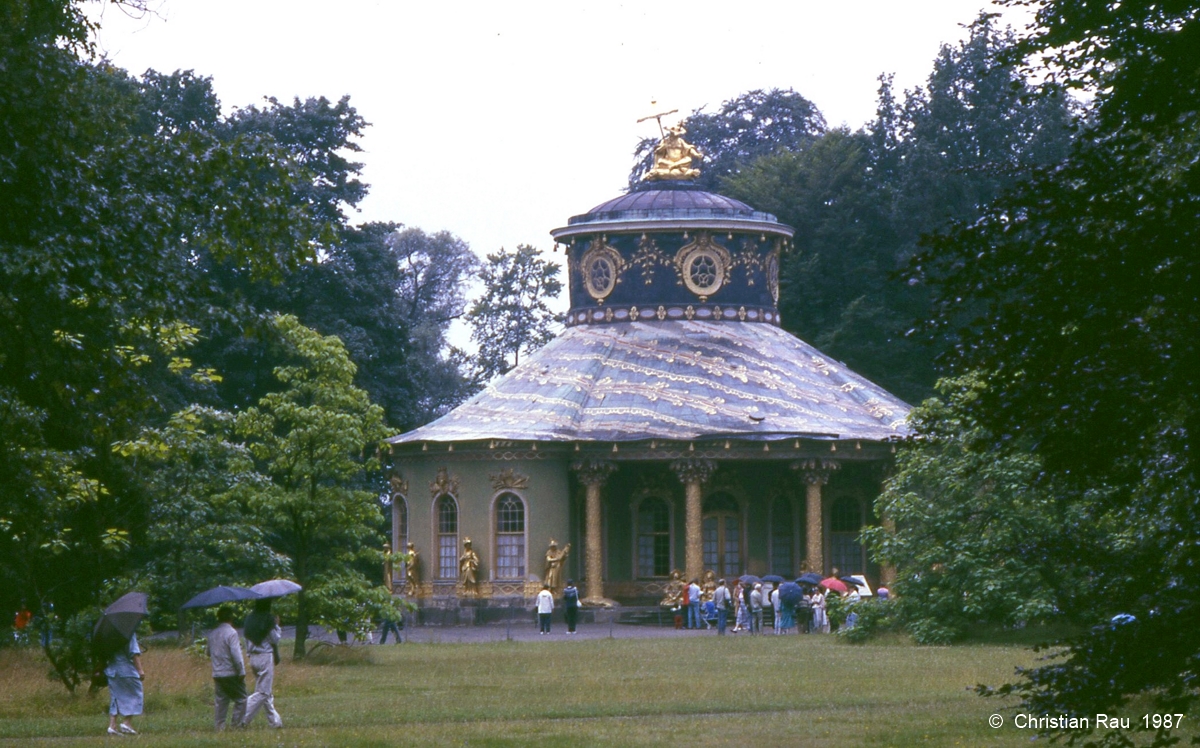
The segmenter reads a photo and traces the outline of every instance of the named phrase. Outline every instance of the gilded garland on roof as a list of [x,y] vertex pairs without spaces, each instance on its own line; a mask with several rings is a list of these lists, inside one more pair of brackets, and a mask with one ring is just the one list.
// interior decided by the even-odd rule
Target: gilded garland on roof
[[731,256],[729,251],[718,243],[708,233],[702,233],[694,240],[680,249],[675,256],[675,264],[681,282],[703,302],[720,290],[727,280],[731,263]]
[[630,259],[630,265],[637,269],[645,285],[652,285],[655,271],[660,266],[668,264],[664,259],[655,240],[644,233],[639,240],[638,247]]

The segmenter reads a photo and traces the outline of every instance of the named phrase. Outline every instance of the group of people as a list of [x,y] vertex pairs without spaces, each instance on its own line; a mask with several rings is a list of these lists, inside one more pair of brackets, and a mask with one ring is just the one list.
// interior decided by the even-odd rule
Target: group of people
[[[244,622],[245,652],[248,657],[244,657],[240,637],[234,626],[236,611],[232,605],[222,605],[217,612],[218,626],[208,633],[207,643],[214,685],[215,728],[219,731],[225,729],[232,705],[232,725],[239,727],[248,726],[260,709],[271,727],[282,728],[282,720],[274,705],[273,692],[274,667],[279,663],[278,644],[281,638],[279,619],[270,612],[270,598],[255,601],[255,606]],[[109,724],[108,735],[137,735],[130,718],[142,714],[144,702],[143,682],[146,676],[140,657],[141,650],[135,633],[126,641],[101,653],[107,664],[103,671],[110,691]],[[246,689],[247,659],[255,677],[254,692],[248,694]]]
[[[562,595],[565,620],[568,634],[575,634],[577,625],[580,606],[580,596],[573,579],[568,579]],[[547,582],[538,594],[536,600],[536,607],[539,623],[539,634],[546,635],[551,634],[551,619],[554,608],[553,586]]]
[[[784,634],[794,629],[801,633],[829,633],[828,594],[837,594],[819,586],[801,586],[802,595],[781,599],[779,587],[763,586],[762,582],[736,582],[731,586],[723,579],[715,580],[712,571],[706,573],[704,586],[695,578],[685,585],[679,580],[677,571],[662,604],[676,611],[676,627],[691,629],[716,629],[719,635],[725,635],[729,621],[733,622],[732,633],[746,631],[755,634],[762,634],[765,614],[769,609],[773,615],[773,630],[775,634]],[[851,586],[845,594],[846,602],[852,604],[860,600],[859,591]],[[847,625],[853,625],[852,612],[847,619]],[[881,598],[886,595],[886,588],[881,588]]]
[[215,727],[219,731],[225,728],[230,705],[232,705],[232,723],[239,727],[248,726],[260,709],[264,712],[268,725],[273,728],[282,728],[282,720],[274,705],[273,692],[274,667],[279,661],[278,644],[282,636],[278,617],[270,613],[270,599],[255,600],[254,610],[246,617],[243,629],[250,668],[255,676],[254,692],[248,695],[245,682],[247,672],[238,634],[233,625],[236,613],[232,606],[224,605],[218,609],[217,617],[219,625],[209,633],[208,644],[215,694]]

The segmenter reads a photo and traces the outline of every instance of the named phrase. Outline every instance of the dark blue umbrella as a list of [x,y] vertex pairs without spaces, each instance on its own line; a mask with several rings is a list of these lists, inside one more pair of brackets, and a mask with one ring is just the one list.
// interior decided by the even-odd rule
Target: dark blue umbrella
[[762,582],[770,582],[777,585],[786,581],[782,576],[773,574],[762,577]]
[[803,591],[799,585],[794,582],[784,582],[779,588],[780,601],[784,605],[794,607],[800,604],[803,600]]
[[221,585],[200,593],[181,606],[182,609],[208,607],[224,603],[252,599],[260,599],[261,595],[249,589]]
[[813,572],[806,572],[794,581],[798,584],[806,584],[815,586],[820,584],[824,578],[820,575]]
[[739,582],[743,584],[750,584],[761,583],[762,579],[756,575],[746,574],[739,577]]

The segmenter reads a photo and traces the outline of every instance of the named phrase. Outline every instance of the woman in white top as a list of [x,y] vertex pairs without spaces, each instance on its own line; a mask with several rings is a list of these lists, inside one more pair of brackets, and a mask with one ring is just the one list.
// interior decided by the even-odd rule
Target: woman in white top
[[811,604],[813,611],[813,618],[812,629],[814,633],[829,633],[829,624],[826,607],[826,599],[824,591],[817,587],[811,599]]

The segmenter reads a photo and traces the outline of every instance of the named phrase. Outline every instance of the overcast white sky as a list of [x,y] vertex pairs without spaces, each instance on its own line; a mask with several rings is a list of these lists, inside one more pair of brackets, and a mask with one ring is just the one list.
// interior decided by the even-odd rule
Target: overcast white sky
[[549,230],[622,191],[638,139],[658,132],[653,122],[635,122],[652,111],[651,100],[685,114],[757,88],[793,88],[819,106],[830,125],[860,126],[873,117],[878,74],[894,72],[898,89],[923,84],[941,44],[959,41],[986,0],[792,0],[788,2],[402,2],[398,0],[150,0],[156,14],[134,20],[112,5],[104,5],[99,47],[112,61],[134,73],[188,69],[211,77],[225,109],[262,102],[264,96],[350,98],[370,126],[361,142],[364,180],[372,187],[355,221],[392,220],[431,231],[449,229],[481,253],[525,243],[549,249]]

